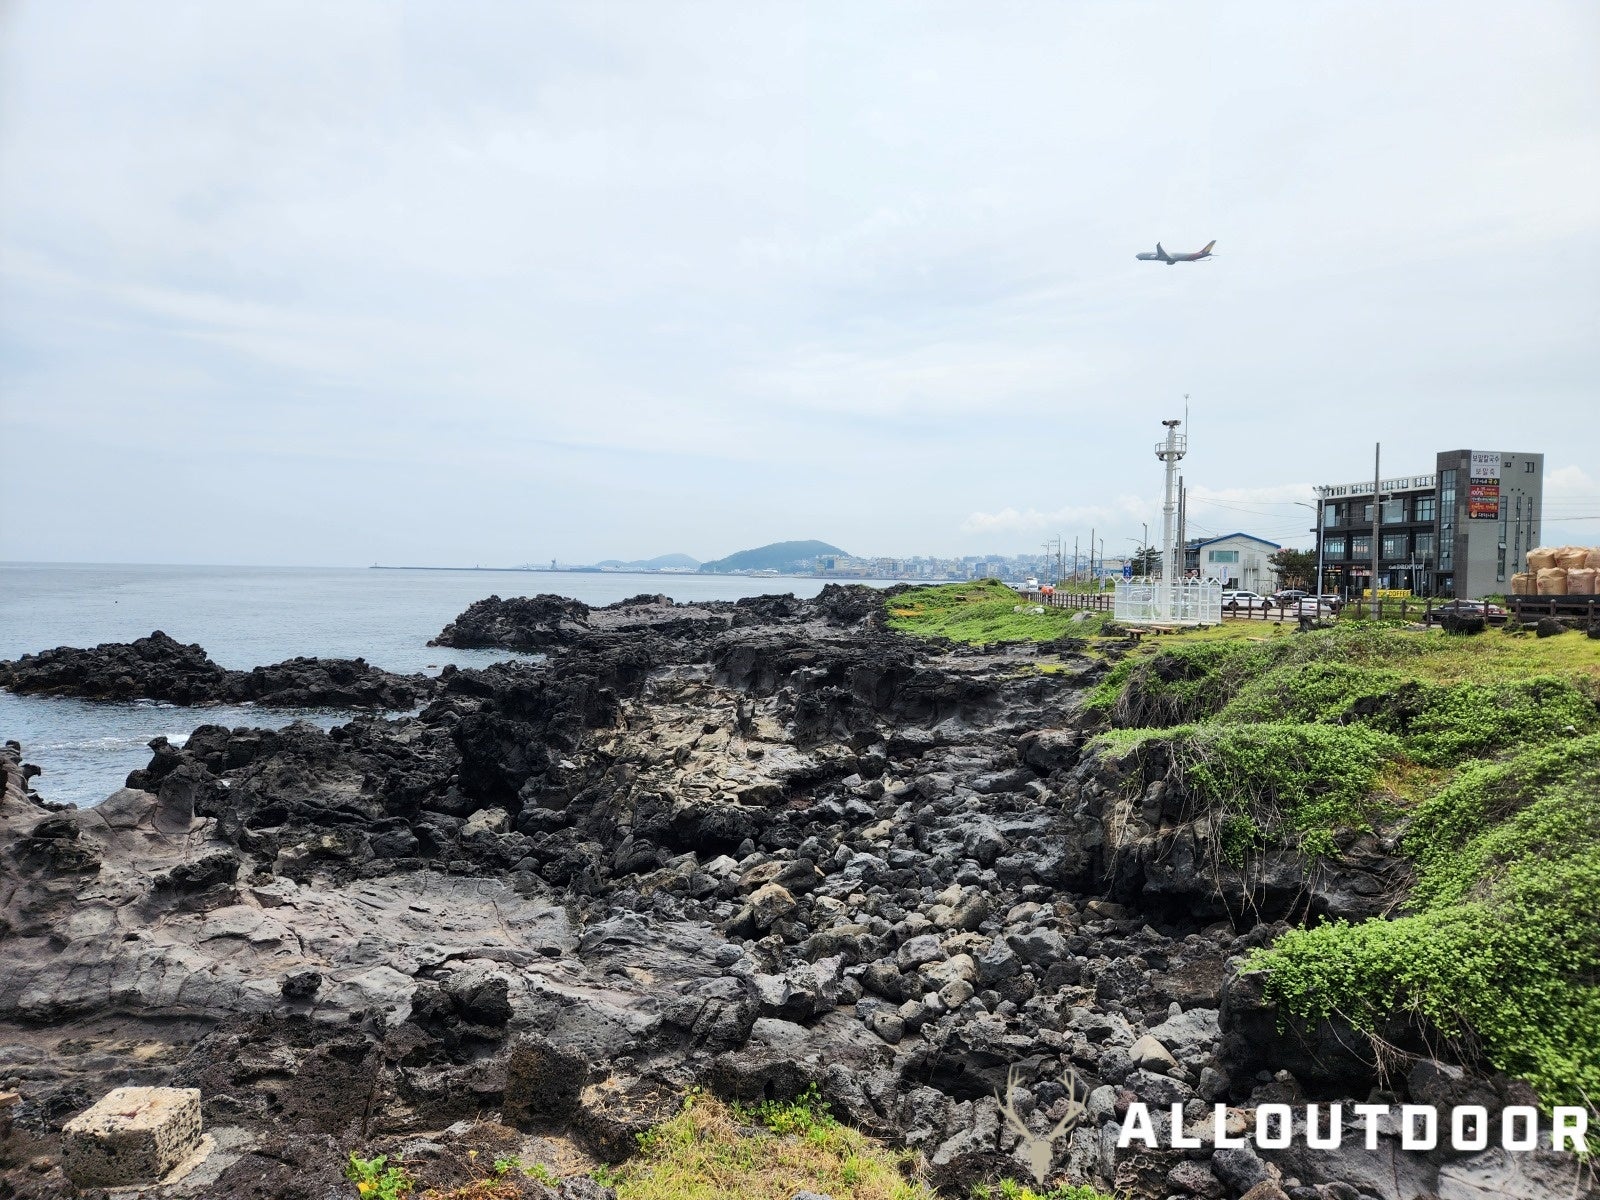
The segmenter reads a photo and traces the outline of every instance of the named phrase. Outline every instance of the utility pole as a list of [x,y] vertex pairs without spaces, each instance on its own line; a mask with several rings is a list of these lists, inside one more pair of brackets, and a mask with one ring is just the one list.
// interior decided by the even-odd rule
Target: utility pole
[[1187,540],[1186,527],[1186,490],[1184,478],[1180,473],[1178,481],[1179,494],[1178,509],[1178,543],[1183,566],[1182,578],[1187,578],[1186,573]]
[[1317,580],[1314,594],[1319,597],[1324,593],[1324,534],[1325,530],[1324,513],[1325,496],[1323,488],[1319,486],[1316,514],[1317,532],[1316,530],[1318,557]]
[[1376,443],[1375,450],[1373,505],[1371,584],[1371,616],[1374,621],[1381,618],[1381,603],[1378,593],[1378,577],[1380,558],[1380,524],[1381,508],[1380,485],[1380,465],[1381,443]]
[[1091,581],[1097,579],[1095,568],[1095,528],[1091,526],[1091,533],[1089,553],[1089,566]]
[[1074,552],[1074,564],[1072,576],[1074,582],[1078,581],[1080,577],[1079,538],[1075,535]]

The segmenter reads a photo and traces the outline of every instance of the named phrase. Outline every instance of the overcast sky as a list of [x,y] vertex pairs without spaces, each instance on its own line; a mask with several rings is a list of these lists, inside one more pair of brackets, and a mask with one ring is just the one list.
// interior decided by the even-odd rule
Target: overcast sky
[[[679,551],[704,559],[777,539],[819,537],[859,554],[1017,552],[1097,527],[1113,553],[1160,516],[1159,422],[1191,405],[1193,532],[1245,531],[1307,545],[1309,485],[1368,477],[1377,439],[1387,475],[1431,470],[1439,448],[1545,451],[1548,542],[1600,539],[1600,7],[1592,3],[740,3],[96,3],[14,0],[0,8],[0,559],[320,564],[577,562]],[[1170,267],[1133,260],[1159,240],[1176,251],[1218,241],[1215,261]]]

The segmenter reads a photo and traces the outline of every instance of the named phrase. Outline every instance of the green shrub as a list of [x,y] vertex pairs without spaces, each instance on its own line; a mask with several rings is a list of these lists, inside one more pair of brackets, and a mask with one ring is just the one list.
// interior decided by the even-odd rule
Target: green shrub
[[1600,734],[1535,749],[1504,763],[1472,766],[1421,808],[1406,843],[1418,860],[1419,879],[1410,896],[1410,915],[1352,925],[1341,922],[1286,934],[1250,964],[1268,971],[1267,995],[1297,1017],[1313,1021],[1336,1011],[1369,1030],[1390,1013],[1414,1011],[1447,1036],[1473,1035],[1492,1065],[1529,1079],[1547,1103],[1578,1103],[1600,1094],[1600,784]]
[[344,1176],[356,1185],[357,1194],[365,1200],[403,1200],[413,1192],[414,1180],[403,1167],[389,1165],[387,1156],[381,1154],[369,1159],[360,1157],[352,1151],[345,1167]]

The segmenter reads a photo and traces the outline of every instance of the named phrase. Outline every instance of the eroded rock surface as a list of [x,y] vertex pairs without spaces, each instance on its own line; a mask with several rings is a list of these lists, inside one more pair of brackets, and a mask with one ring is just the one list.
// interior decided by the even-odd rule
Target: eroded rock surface
[[[8,886],[0,916],[0,1082],[25,1094],[24,1125],[46,1132],[97,1097],[105,1081],[200,1087],[209,1129],[245,1131],[196,1186],[231,1195],[320,1195],[350,1146],[428,1146],[419,1161],[450,1164],[474,1136],[515,1140],[554,1131],[611,1160],[693,1084],[752,1099],[795,1094],[814,1082],[842,1115],[907,1142],[945,1187],[1027,1170],[1026,1155],[997,1102],[1014,1072],[1011,1109],[1040,1135],[1081,1104],[1086,1115],[1057,1145],[1056,1168],[1131,1196],[1237,1196],[1266,1183],[1300,1199],[1412,1196],[1506,1177],[1502,1158],[1408,1155],[1385,1133],[1385,1173],[1348,1153],[1116,1149],[1117,1124],[1135,1100],[1207,1125],[1214,1101],[1244,1130],[1257,1104],[1307,1098],[1364,1101],[1381,1082],[1369,1051],[1328,1068],[1320,1032],[1302,1036],[1300,1059],[1241,967],[1244,953],[1308,913],[1361,916],[1392,883],[1393,863],[1365,841],[1320,866],[1285,856],[1230,873],[1201,870],[1204,815],[1085,749],[1076,705],[1103,665],[1033,647],[947,648],[883,631],[881,593],[834,587],[812,602],[783,597],[685,607],[647,596],[605,610],[493,601],[462,614],[449,634],[543,650],[542,660],[443,672],[435,699],[414,716],[272,731],[201,726],[180,750],[158,738],[150,762],[104,805],[82,812],[47,810],[27,793],[16,753],[0,757],[7,784],[0,819]],[[1519,1101],[1513,1087],[1461,1077],[1490,1106]],[[1382,1081],[1396,1099],[1440,1085],[1404,1075]]]

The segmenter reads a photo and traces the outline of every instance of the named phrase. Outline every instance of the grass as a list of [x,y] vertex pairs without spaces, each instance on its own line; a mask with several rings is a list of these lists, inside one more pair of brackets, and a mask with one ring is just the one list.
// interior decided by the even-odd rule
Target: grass
[[678,1115],[642,1135],[640,1154],[609,1173],[606,1182],[616,1188],[619,1200],[718,1200],[735,1195],[743,1200],[791,1200],[797,1191],[812,1190],[843,1200],[936,1200],[935,1190],[912,1176],[910,1155],[888,1148],[832,1118],[813,1093],[792,1103],[767,1103],[753,1109],[725,1103],[703,1094],[691,1094]]
[[[596,1181],[615,1189],[620,1200],[789,1200],[800,1191],[820,1192],[838,1200],[939,1200],[937,1191],[917,1177],[914,1154],[892,1148],[835,1120],[814,1086],[796,1099],[756,1104],[725,1103],[702,1092],[690,1092],[678,1114],[639,1136],[639,1154],[620,1166],[599,1168],[591,1174]],[[456,1188],[424,1192],[417,1200],[513,1200],[522,1193],[516,1179],[523,1176],[556,1187],[560,1181],[548,1168],[511,1156],[494,1159],[491,1171]],[[415,1184],[408,1171],[380,1156],[365,1160],[352,1152],[346,1172],[362,1197],[403,1200],[413,1195]],[[972,1188],[972,1200],[1113,1200],[1089,1186],[1064,1184],[1038,1189],[1006,1179]]]
[[1252,959],[1267,974],[1267,992],[1289,1014],[1309,1021],[1336,1012],[1371,1030],[1396,1013],[1410,1013],[1499,1068],[1530,1080],[1548,1106],[1600,1095],[1600,698],[1600,643],[1573,633],[1545,640],[1503,631],[1465,637],[1344,621],[1331,630],[1306,633],[1236,624],[1183,634],[1124,658],[1092,694],[1085,707],[1107,726],[1095,741],[1104,754],[1135,757],[1143,769],[1127,772],[1130,790],[1159,770],[1197,814],[1210,813],[1214,853],[1236,863],[1272,845],[1332,856],[1340,831],[1380,826],[1403,833],[1401,848],[1416,864],[1417,882],[1396,917],[1291,931]]
[[1108,613],[1047,607],[1036,614],[1033,606],[1024,604],[1021,595],[996,579],[910,589],[887,600],[888,627],[913,635],[944,638],[970,644],[988,644],[1011,641],[1048,642],[1062,637],[1096,637],[1109,618]]

